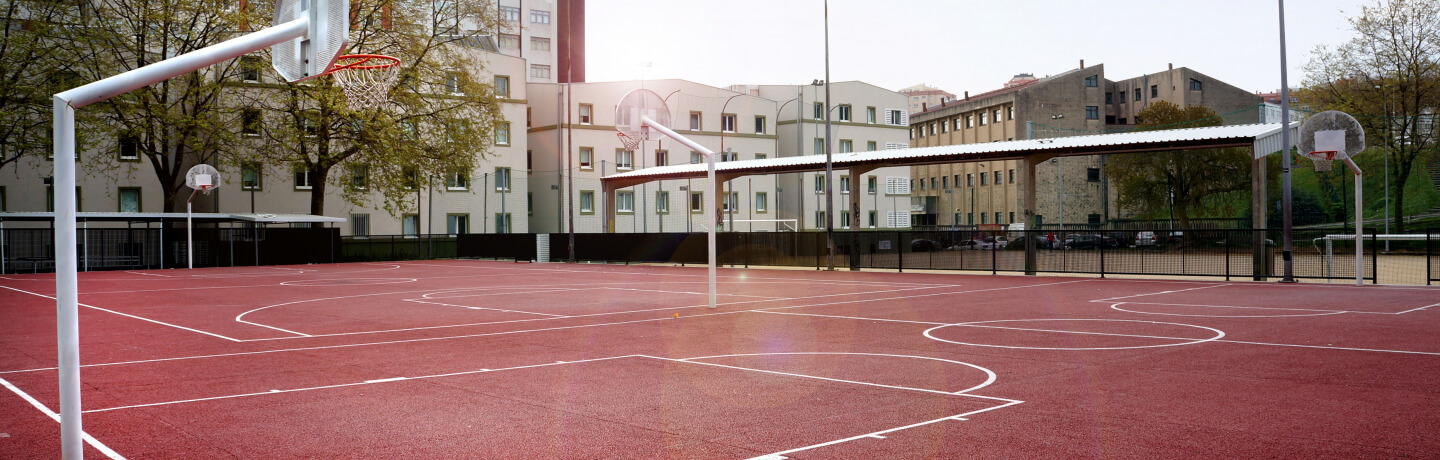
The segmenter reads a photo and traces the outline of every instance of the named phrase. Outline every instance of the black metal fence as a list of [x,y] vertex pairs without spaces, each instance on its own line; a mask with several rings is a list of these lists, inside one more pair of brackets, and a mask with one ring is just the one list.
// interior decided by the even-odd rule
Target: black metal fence
[[[905,270],[958,270],[997,273],[1073,273],[1107,275],[1172,276],[1270,280],[1280,277],[1284,265],[1280,230],[1216,229],[1184,230],[1074,230],[990,231],[971,230],[835,232],[835,267]],[[194,266],[205,267],[467,258],[508,259],[525,261],[542,259],[535,234],[393,235],[341,238],[337,229],[263,228],[196,228]],[[186,235],[183,228],[100,228],[78,230],[80,270],[154,269],[186,266]],[[575,260],[626,263],[705,264],[707,251],[705,233],[575,233]],[[717,235],[717,261],[726,266],[790,266],[824,268],[829,264],[826,235],[819,232],[723,232]],[[1407,240],[1380,241],[1373,230],[1366,229],[1360,275],[1370,283],[1427,284],[1440,282],[1440,238],[1435,229]],[[1297,229],[1292,232],[1294,277],[1303,279],[1354,280],[1356,272],[1353,231]],[[53,231],[38,229],[4,229],[0,236],[0,273],[30,273],[54,271]],[[548,260],[571,260],[568,234],[549,234]],[[1027,258],[1026,238],[1034,248]]]
[[[193,262],[194,267],[211,267],[327,263],[337,261],[339,229],[250,227],[246,228],[195,228],[193,236],[194,245]],[[176,268],[188,266],[187,231],[183,228],[77,228],[78,243],[76,250],[78,268],[84,271]],[[20,229],[6,229],[0,232],[0,273],[21,273],[54,272],[54,230],[39,228]]]

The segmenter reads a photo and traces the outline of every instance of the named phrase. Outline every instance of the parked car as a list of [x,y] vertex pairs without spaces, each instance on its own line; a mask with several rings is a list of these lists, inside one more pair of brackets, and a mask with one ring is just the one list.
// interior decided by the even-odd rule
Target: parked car
[[911,252],[922,252],[939,251],[945,247],[938,241],[926,239],[914,239],[911,243]]
[[[1025,251],[1025,244],[1024,237],[1021,237],[1008,242],[1003,247],[1004,249]],[[1030,236],[1035,240],[1035,249],[1049,249],[1049,243],[1046,237],[1040,236]]]
[[1138,247],[1145,246],[1154,246],[1156,243],[1156,238],[1153,231],[1139,231],[1136,235],[1134,246]]
[[1099,235],[1089,234],[1073,234],[1066,237],[1064,247],[1068,249],[1096,249],[1103,245],[1103,240]]
[[1134,239],[1127,232],[1111,232],[1103,236],[1106,247],[1119,248],[1129,247],[1134,245]]

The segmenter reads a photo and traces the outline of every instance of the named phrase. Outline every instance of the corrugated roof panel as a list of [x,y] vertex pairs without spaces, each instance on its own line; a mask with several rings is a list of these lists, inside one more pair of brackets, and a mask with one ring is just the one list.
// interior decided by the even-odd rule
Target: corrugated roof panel
[[[1070,151],[1112,146],[1167,144],[1180,142],[1217,141],[1225,140],[1254,143],[1258,148],[1271,137],[1278,137],[1280,123],[1239,125],[1103,134],[1045,139],[1024,140],[834,154],[832,163],[837,169],[855,165],[894,162],[905,164],[922,163],[925,159],[946,157],[955,162],[967,161],[967,157],[982,159],[1001,157],[1018,157],[1024,154],[1052,151]],[[823,155],[798,156],[717,163],[717,172],[776,173],[791,170],[802,172],[824,166],[825,160]],[[706,164],[686,164],[649,168],[607,176],[605,180],[705,175]]]

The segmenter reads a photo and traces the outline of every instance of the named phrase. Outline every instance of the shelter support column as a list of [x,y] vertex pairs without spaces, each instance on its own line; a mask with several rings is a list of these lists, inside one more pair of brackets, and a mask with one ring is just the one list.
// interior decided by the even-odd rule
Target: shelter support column
[[1252,169],[1251,173],[1252,187],[1251,191],[1252,231],[1250,236],[1252,252],[1252,280],[1257,281],[1265,281],[1273,267],[1273,257],[1269,257],[1270,249],[1266,242],[1266,232],[1262,231],[1266,229],[1268,220],[1267,155],[1252,159]]
[[876,166],[857,166],[848,169],[849,220],[848,225],[850,230],[847,242],[849,257],[849,270],[854,271],[860,271],[860,260],[859,235],[861,219],[861,186],[864,174],[874,170]]
[[1018,163],[1021,201],[1021,206],[1026,229],[1024,241],[1025,247],[1025,274],[1033,277],[1038,272],[1037,248],[1035,235],[1039,234],[1036,216],[1037,189],[1036,184],[1036,165],[1055,157],[1055,154],[1030,154],[1022,157]]
[[603,233],[615,233],[615,228],[616,213],[615,204],[615,193],[619,188],[615,182],[602,182],[602,189],[604,214]]

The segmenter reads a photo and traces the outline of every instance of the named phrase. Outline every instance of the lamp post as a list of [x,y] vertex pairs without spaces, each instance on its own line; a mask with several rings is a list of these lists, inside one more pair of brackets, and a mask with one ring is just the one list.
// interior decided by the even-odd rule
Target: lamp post
[[[1053,161],[1057,167],[1057,193],[1058,203],[1057,222],[1059,230],[1063,234],[1064,230],[1063,197],[1063,159],[1057,156]],[[1052,122],[1058,124],[1060,120],[1064,118],[1064,114],[1056,114],[1051,116]]]
[[826,107],[825,120],[826,125],[825,142],[826,163],[825,174],[825,207],[827,243],[828,247],[827,256],[827,270],[834,271],[835,242],[833,236],[833,196],[832,177],[833,173],[832,154],[831,117],[829,111],[829,106],[831,102],[830,91],[830,86],[828,32],[828,0],[824,1],[825,44],[825,103]]
[[1291,167],[1290,111],[1285,40],[1284,11],[1283,0],[1277,0],[1279,9],[1280,60],[1281,88],[1281,94],[1282,146],[1283,150],[1282,163],[1282,194],[1283,274],[1281,282],[1288,283],[1295,283],[1293,272],[1292,239],[1292,214]]

